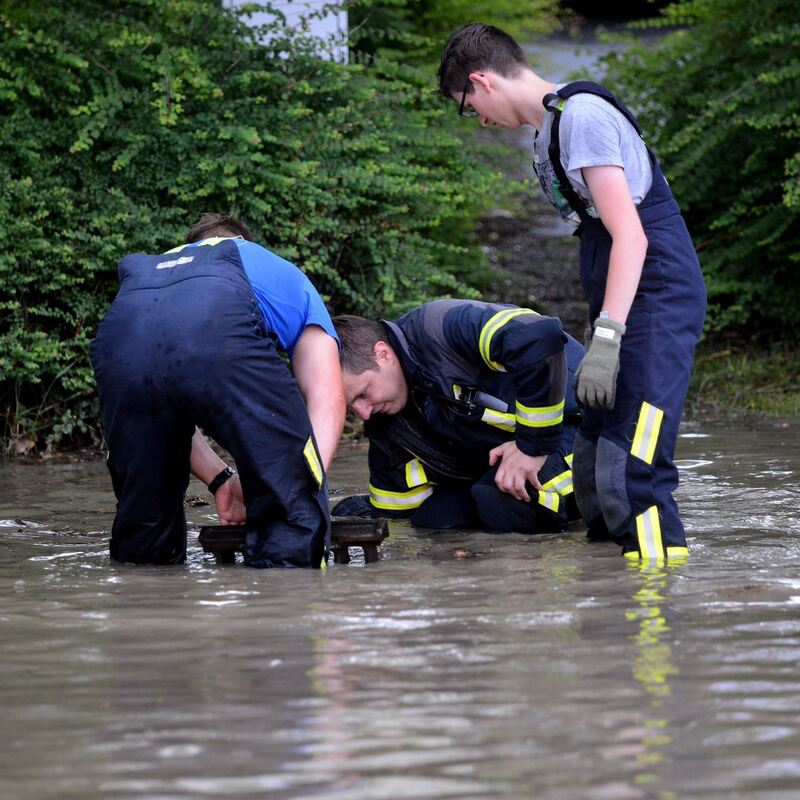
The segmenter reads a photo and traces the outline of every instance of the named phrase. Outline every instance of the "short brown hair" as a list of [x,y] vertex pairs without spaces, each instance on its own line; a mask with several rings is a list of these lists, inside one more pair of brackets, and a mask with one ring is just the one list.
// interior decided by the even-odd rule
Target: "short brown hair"
[[214,212],[207,212],[191,227],[186,237],[186,242],[191,243],[214,237],[240,236],[249,241],[253,241],[253,236],[247,225],[232,216]]
[[439,94],[442,98],[452,99],[453,93],[463,92],[466,87],[468,95],[474,91],[468,77],[472,72],[493,71],[504,77],[515,77],[522,68],[531,68],[521,47],[511,36],[500,29],[484,23],[469,23],[457,29],[450,37],[443,51],[438,72]]
[[332,320],[341,344],[340,355],[342,370],[358,376],[368,370],[378,370],[378,364],[374,352],[375,345],[380,341],[385,341],[387,337],[386,329],[382,323],[353,315],[338,315]]

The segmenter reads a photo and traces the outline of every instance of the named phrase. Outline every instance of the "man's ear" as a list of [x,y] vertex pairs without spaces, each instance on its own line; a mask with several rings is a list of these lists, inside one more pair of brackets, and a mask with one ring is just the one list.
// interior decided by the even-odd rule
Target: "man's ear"
[[394,357],[394,353],[390,345],[386,341],[379,340],[374,346],[373,351],[375,358],[378,363],[379,367],[391,362]]
[[486,73],[477,72],[473,72],[468,75],[468,77],[471,83],[481,86],[486,92],[491,92],[494,87],[490,78]]

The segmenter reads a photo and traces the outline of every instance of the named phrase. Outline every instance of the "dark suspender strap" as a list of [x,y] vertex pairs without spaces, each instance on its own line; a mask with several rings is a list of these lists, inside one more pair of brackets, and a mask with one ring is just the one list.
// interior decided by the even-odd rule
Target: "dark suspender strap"
[[560,152],[559,130],[561,111],[560,105],[565,101],[557,94],[547,94],[543,101],[545,108],[553,112],[553,118],[548,149],[548,155],[557,179],[559,190],[569,205],[578,215],[582,222],[587,222],[593,219],[588,213],[586,202],[580,197],[571,184],[561,162]]
[[[575,81],[562,87],[558,90],[557,94],[549,94],[545,96],[544,101],[545,108],[554,111],[554,122],[558,119],[559,115],[556,104],[580,93],[592,94],[605,100],[624,116],[629,122],[644,142],[643,132],[636,118],[630,110],[616,98],[616,96],[605,87],[592,81]],[[658,166],[658,162],[654,154],[645,142],[646,149],[654,172]],[[562,192],[571,205],[572,201]],[[560,183],[562,179],[560,175],[556,172]],[[548,152],[552,161],[552,152]]]
[[605,100],[625,116],[634,128],[639,136],[643,138],[642,130],[636,118],[629,109],[618,100],[613,93],[603,86],[591,81],[575,81],[564,86],[559,89],[557,95],[547,95],[545,99],[556,96],[564,100],[568,99],[576,94],[583,93],[593,94]]

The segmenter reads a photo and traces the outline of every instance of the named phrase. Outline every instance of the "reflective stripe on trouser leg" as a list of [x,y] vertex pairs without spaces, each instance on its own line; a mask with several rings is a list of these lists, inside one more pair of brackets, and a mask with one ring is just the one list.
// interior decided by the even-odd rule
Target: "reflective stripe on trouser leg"
[[[321,460],[316,448],[313,438],[310,435],[304,447],[303,453],[307,466],[319,489],[322,489],[325,479],[325,475]],[[328,549],[329,542],[326,542],[320,563],[320,569],[327,569]]]
[[428,483],[405,492],[392,491],[380,488],[370,483],[369,487],[370,495],[370,502],[375,508],[387,510],[402,511],[412,510],[419,507],[433,492],[433,486]]
[[324,471],[319,457],[316,450],[312,437],[309,437],[304,447],[303,454],[308,468],[317,484],[318,488],[321,488],[324,480]]
[[607,428],[598,440],[596,463],[596,479],[598,498],[610,537],[628,551],[640,549],[640,538],[637,520],[652,506],[657,506],[662,543],[660,554],[653,556],[643,552],[643,557],[663,558],[668,546],[685,547],[685,535],[672,494],[677,483],[677,471],[672,460],[677,432],[677,416],[670,410],[645,401],[629,398],[627,403],[623,395],[616,408],[606,415]]
[[[639,281],[639,288],[630,309],[620,347],[615,408],[604,411],[597,426],[591,429],[601,441],[608,440],[627,454],[623,486],[630,510],[627,520],[616,530],[607,519],[611,536],[630,550],[638,548],[635,518],[652,506],[657,506],[663,545],[668,556],[672,547],[685,549],[685,533],[673,494],[678,484],[678,473],[673,461],[683,404],[693,364],[695,347],[702,331],[705,308],[705,287],[693,243],[665,180],[656,180],[657,163],[652,188],[637,209],[649,244]],[[589,303],[590,319],[596,318],[602,309],[607,287],[608,269],[613,241],[606,229],[600,224],[581,224],[581,281]],[[664,412],[660,421],[646,411],[642,401]],[[598,492],[603,503],[603,493],[600,486],[601,470],[598,451]],[[634,446],[638,426],[640,435]]]
[[658,442],[659,434],[664,414],[662,410],[644,401],[640,411],[631,448],[631,454],[648,464],[652,464]]
[[[667,546],[665,549],[666,559],[668,563],[672,565],[686,563],[689,555],[689,551],[687,547],[681,546]],[[642,560],[639,552],[633,549],[632,551],[624,552],[623,555],[627,560],[638,562]],[[655,559],[658,561],[664,559]]]
[[643,559],[664,558],[664,553],[658,509],[655,504],[636,517],[636,530],[640,554]]
[[638,551],[632,551],[624,553],[625,558],[644,561],[659,560],[664,560],[665,556],[671,563],[679,563],[688,559],[688,548],[680,546],[670,546],[665,548],[663,544],[658,507],[653,505],[635,518],[638,544]]

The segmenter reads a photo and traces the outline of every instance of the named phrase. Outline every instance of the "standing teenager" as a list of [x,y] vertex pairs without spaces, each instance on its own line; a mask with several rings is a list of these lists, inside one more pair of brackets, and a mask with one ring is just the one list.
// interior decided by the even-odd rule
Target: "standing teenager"
[[658,162],[644,142],[635,116],[605,88],[587,80],[558,86],[533,72],[519,44],[502,30],[480,23],[469,23],[453,33],[445,47],[439,71],[439,92],[457,103],[460,116],[477,117],[482,124],[514,129],[529,123],[537,130],[533,162],[543,191],[565,220],[575,223],[580,241],[580,274],[589,305],[592,330],[586,354],[577,374],[577,394],[584,416],[576,439],[573,465],[575,497],[592,539],[610,539],[621,545],[626,558],[649,560],[681,560],[687,556],[685,533],[673,495],[679,480],[673,459],[681,414],[706,309],[705,285],[691,238]]

